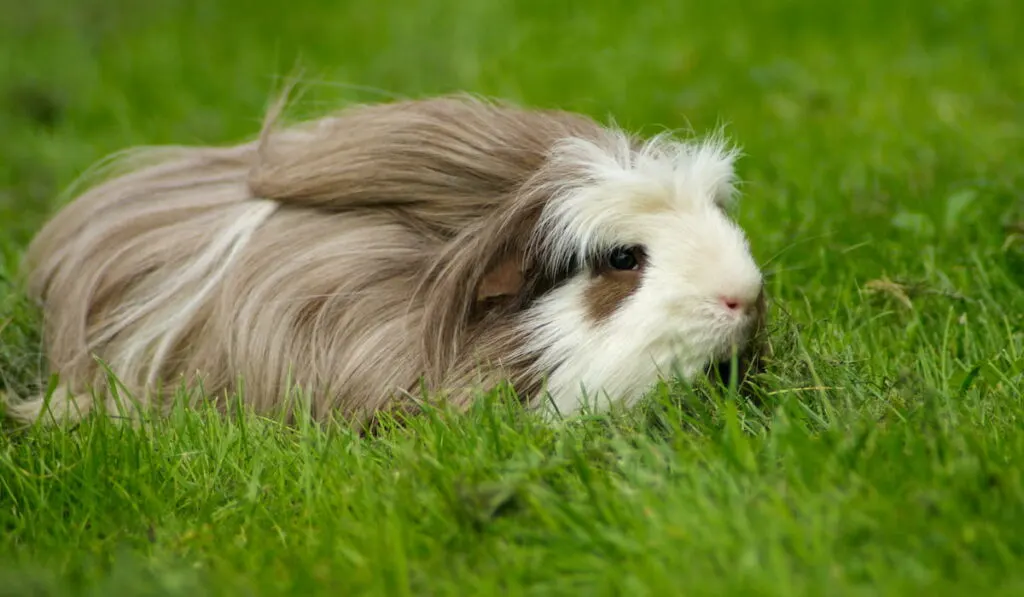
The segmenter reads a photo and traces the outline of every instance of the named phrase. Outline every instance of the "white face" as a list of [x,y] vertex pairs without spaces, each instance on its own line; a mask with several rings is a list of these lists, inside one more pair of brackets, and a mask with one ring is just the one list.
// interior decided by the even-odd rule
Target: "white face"
[[716,139],[693,146],[656,138],[638,152],[630,149],[624,138],[614,134],[607,145],[575,140],[563,144],[553,160],[586,174],[560,191],[542,218],[539,234],[547,254],[586,261],[584,271],[542,297],[528,313],[531,340],[525,348],[541,355],[537,366],[547,372],[546,388],[557,411],[566,415],[584,406],[599,410],[616,401],[633,403],[661,378],[679,374],[689,379],[714,360],[730,358],[734,344],[745,342],[755,323],[755,305],[762,288],[762,276],[750,253],[745,235],[721,209],[732,193],[734,154]]

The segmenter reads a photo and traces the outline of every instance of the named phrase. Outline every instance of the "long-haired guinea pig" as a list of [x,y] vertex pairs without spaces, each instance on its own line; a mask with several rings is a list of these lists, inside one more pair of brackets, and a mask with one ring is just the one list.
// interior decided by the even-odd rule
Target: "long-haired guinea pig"
[[[717,135],[686,143],[664,135],[645,139],[571,112],[535,109],[457,95],[347,107],[326,117],[285,127],[272,112],[261,134],[250,142],[228,147],[170,147],[128,152],[112,163],[122,166],[69,203],[39,232],[26,253],[29,291],[42,307],[47,364],[60,381],[43,420],[75,420],[99,404],[112,415],[138,405],[162,407],[189,386],[221,404],[235,395],[258,412],[276,411],[298,390],[315,418],[333,413],[360,420],[434,396],[462,408],[496,384],[508,382],[526,406],[563,414],[634,402],[665,376],[693,377],[738,352],[747,354],[764,321],[763,281],[745,237],[726,209],[735,192],[734,151]],[[42,414],[45,397],[8,400],[7,413],[18,421],[32,421]]]

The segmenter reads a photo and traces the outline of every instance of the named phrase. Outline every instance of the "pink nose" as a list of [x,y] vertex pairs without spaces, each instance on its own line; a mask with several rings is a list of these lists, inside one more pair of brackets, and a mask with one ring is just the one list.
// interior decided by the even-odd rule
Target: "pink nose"
[[744,306],[744,302],[740,299],[735,297],[723,295],[720,298],[721,303],[728,309],[734,311],[742,309]]

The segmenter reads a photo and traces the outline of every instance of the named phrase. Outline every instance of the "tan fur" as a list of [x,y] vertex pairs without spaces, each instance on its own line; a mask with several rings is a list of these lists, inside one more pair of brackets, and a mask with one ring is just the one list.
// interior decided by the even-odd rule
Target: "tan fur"
[[[68,204],[40,231],[27,252],[30,294],[43,305],[48,363],[63,383],[49,405],[56,418],[74,418],[92,408],[92,390],[111,408],[112,398],[101,359],[142,405],[161,405],[180,384],[200,383],[208,396],[224,397],[241,388],[245,402],[262,413],[283,407],[289,380],[310,394],[312,415],[322,418],[334,409],[355,420],[399,404],[421,387],[452,390],[455,403],[467,405],[474,390],[507,376],[520,391],[535,392],[543,381],[525,355],[514,362],[500,362],[520,340],[514,315],[558,278],[530,243],[532,228],[552,185],[570,175],[544,164],[551,144],[569,135],[601,141],[605,129],[580,115],[524,109],[458,96],[348,108],[323,119],[290,127],[267,126],[258,140],[230,147],[145,150],[119,157],[118,171]],[[8,403],[8,414],[25,423],[41,415],[42,397]],[[480,289],[484,280],[498,290]]]

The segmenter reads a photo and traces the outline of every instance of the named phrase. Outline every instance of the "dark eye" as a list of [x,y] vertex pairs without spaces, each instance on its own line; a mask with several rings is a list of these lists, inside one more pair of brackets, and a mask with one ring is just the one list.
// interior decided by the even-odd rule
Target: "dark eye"
[[612,250],[608,257],[608,265],[612,268],[618,270],[633,270],[639,268],[642,256],[639,247],[619,247]]

